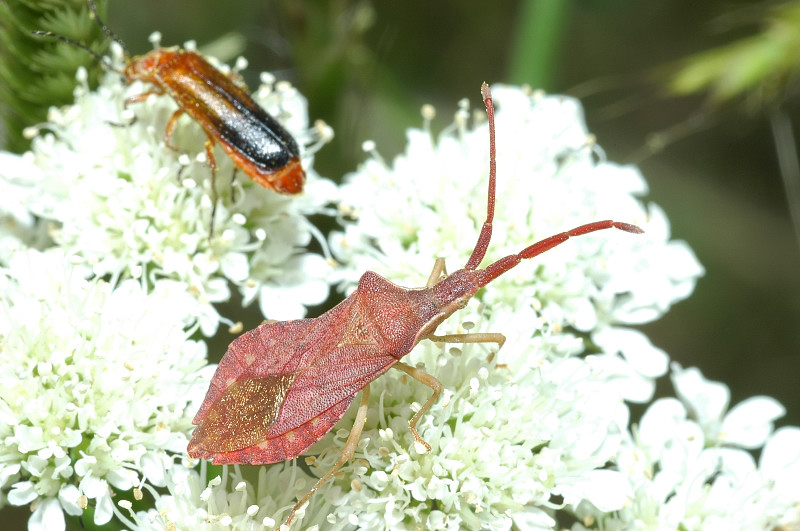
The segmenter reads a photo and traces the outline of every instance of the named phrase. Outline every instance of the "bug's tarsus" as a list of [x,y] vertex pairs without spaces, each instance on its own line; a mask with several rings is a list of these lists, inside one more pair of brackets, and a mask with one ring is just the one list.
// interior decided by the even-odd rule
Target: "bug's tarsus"
[[433,404],[440,394],[444,387],[438,379],[421,369],[409,365],[402,362],[398,362],[392,367],[404,372],[413,378],[432,389],[433,393],[412,418],[409,422],[409,427],[417,443],[425,447],[426,453],[430,452],[431,448],[430,444],[423,440],[415,427],[421,418]]
[[131,122],[126,123],[118,122],[110,120],[105,120],[105,123],[112,127],[119,128],[125,128],[130,127],[135,124],[137,120],[138,119],[135,115],[130,121]]
[[237,200],[236,192],[236,188],[238,168],[234,166],[231,176],[230,185],[230,199],[232,204],[235,204]]

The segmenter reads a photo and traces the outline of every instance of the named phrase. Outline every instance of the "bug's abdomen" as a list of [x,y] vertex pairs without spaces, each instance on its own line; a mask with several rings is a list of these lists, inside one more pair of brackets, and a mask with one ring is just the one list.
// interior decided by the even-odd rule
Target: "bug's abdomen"
[[[324,436],[341,418],[350,406],[354,396],[350,396],[297,427],[272,437],[267,435],[272,429],[280,408],[283,397],[279,400],[277,394],[272,394],[283,382],[277,381],[272,377],[246,379],[231,386],[221,400],[213,405],[207,416],[194,432],[188,448],[188,454],[194,458],[212,459],[214,464],[240,463],[245,464],[266,464],[284,461],[295,458]],[[248,396],[227,398],[229,390],[238,395],[239,387]]]

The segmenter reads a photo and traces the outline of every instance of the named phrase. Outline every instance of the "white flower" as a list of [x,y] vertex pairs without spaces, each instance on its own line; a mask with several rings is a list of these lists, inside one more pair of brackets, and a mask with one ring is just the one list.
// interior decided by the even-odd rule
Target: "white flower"
[[6,265],[11,256],[17,251],[29,247],[42,248],[52,243],[47,236],[44,224],[36,224],[35,219],[26,206],[28,191],[12,183],[17,182],[23,182],[29,177],[30,161],[30,156],[22,156],[0,151],[0,200],[0,265]]
[[[209,239],[212,209],[211,171],[205,162],[204,140],[208,139],[198,123],[182,116],[171,140],[178,150],[172,149],[163,141],[166,123],[178,106],[169,96],[152,96],[144,102],[125,104],[125,99],[151,89],[139,82],[126,86],[118,73],[108,72],[95,92],[88,91],[85,72],[80,71],[75,104],[62,109],[52,109],[41,134],[33,140],[31,153],[20,156],[12,174],[0,168],[1,176],[25,192],[25,203],[30,212],[51,222],[52,239],[69,254],[83,257],[95,274],[137,278],[143,273],[151,285],[164,278],[180,281],[206,308],[201,324],[206,336],[215,333],[219,318],[211,303],[226,301],[230,297],[229,282],[238,287],[247,302],[259,297],[264,310],[281,305],[289,309],[280,316],[303,317],[306,306],[325,301],[328,293],[326,260],[305,250],[316,231],[305,216],[324,211],[325,204],[336,199],[335,185],[317,175],[312,168],[313,151],[330,138],[329,128],[309,128],[305,99],[291,86],[267,76],[252,96],[270,113],[282,122],[298,141],[308,178],[304,193],[298,197],[283,196],[262,188],[241,173],[233,182],[234,162],[220,149],[216,149],[216,191],[219,195],[214,224],[214,235]],[[303,285],[302,294],[288,288]],[[118,49],[114,64],[122,65]]]
[[170,467],[165,479],[166,489],[158,490],[145,486],[155,501],[154,508],[135,512],[129,500],[120,502],[122,510],[118,517],[127,527],[138,531],[171,529],[184,530],[215,530],[222,529],[245,530],[257,530],[277,528],[281,522],[276,522],[272,516],[285,514],[294,504],[303,484],[303,473],[298,471],[296,464],[284,463],[269,467],[258,467],[257,476],[243,474],[239,467],[221,466],[220,474],[208,480],[209,472],[207,463],[202,463],[198,469],[177,463]]
[[[646,206],[637,198],[648,190],[637,168],[619,166],[595,156],[598,149],[586,129],[578,102],[562,96],[546,97],[514,87],[497,86],[492,93],[497,107],[497,197],[493,240],[483,264],[514,253],[540,239],[590,221],[610,218],[640,225],[646,234],[634,236],[613,230],[576,238],[501,276],[477,296],[491,313],[500,303],[516,307],[533,303],[549,326],[585,333],[608,353],[634,357],[632,335],[606,333],[602,339],[594,336],[613,324],[637,324],[658,318],[675,302],[688,296],[703,269],[684,242],[669,242],[668,220],[654,204]],[[462,107],[453,126],[435,140],[428,130],[409,130],[409,147],[390,167],[375,155],[342,186],[342,212],[358,218],[332,239],[332,249],[349,267],[340,273],[342,286],[351,291],[363,271],[371,269],[401,285],[421,285],[436,256],[447,258],[451,272],[466,263],[486,214],[486,191],[488,184],[488,126],[485,120],[468,128],[468,112]],[[667,371],[663,352],[647,372],[650,379]],[[650,398],[642,388],[638,399]]]
[[[353,459],[297,513],[292,529],[559,529],[567,519],[578,519],[571,529],[769,529],[794,523],[800,482],[800,429],[773,427],[784,408],[770,397],[755,397],[728,409],[730,394],[726,386],[704,379],[698,370],[671,366],[677,398],[660,398],[632,426],[627,402],[652,401],[656,380],[669,369],[669,357],[630,325],[654,320],[690,293],[703,270],[686,244],[669,240],[669,222],[658,206],[641,203],[647,186],[637,169],[605,162],[584,124],[576,101],[497,86],[498,191],[493,239],[484,266],[550,235],[593,220],[610,218],[643,226],[644,236],[607,231],[577,238],[502,275],[439,329],[438,333],[501,332],[506,345],[420,343],[403,361],[440,379],[444,391],[416,426],[431,452],[416,443],[407,423],[432,391],[398,370],[372,381],[368,416]],[[237,466],[223,466],[214,478],[206,461],[197,468],[184,456],[191,420],[214,367],[204,366],[204,345],[187,339],[194,330],[214,331],[219,318],[210,303],[228,298],[228,281],[238,287],[246,304],[258,298],[263,314],[280,320],[295,317],[326,296],[331,267],[319,256],[303,250],[317,233],[306,219],[337,195],[328,181],[311,176],[307,194],[290,201],[240,180],[233,198],[228,157],[218,156],[220,201],[216,222],[222,237],[205,239],[208,168],[163,148],[163,124],[175,106],[165,97],[134,107],[138,122],[116,130],[105,122],[139,86],[125,89],[107,79],[101,87],[115,104],[80,89],[76,107],[54,117],[56,135],[41,136],[33,152],[12,161],[0,183],[36,206],[29,211],[0,207],[0,231],[17,223],[24,228],[0,243],[0,284],[0,347],[11,355],[0,358],[0,488],[8,503],[31,506],[30,529],[64,528],[64,515],[79,515],[89,503],[100,525],[113,517],[130,529],[278,529],[296,502],[337,461],[354,420],[355,407],[302,460],[258,467],[256,478]],[[428,130],[409,130],[409,149],[389,167],[375,153],[341,190],[344,232],[330,238],[334,253],[343,263],[335,281],[351,291],[368,268],[404,286],[423,286],[436,256],[448,258],[451,273],[467,261],[485,217],[489,134],[484,120],[470,127],[465,103],[451,126],[435,141]],[[269,110],[288,110],[288,128],[300,136],[307,127],[303,102],[268,82],[268,94],[256,94]],[[52,233],[65,252],[18,251],[42,234],[26,225],[31,211],[63,223]],[[175,137],[181,148],[202,150],[203,131],[187,119]],[[112,495],[132,489],[152,502],[144,510]],[[84,280],[92,274],[136,278],[116,285]],[[132,155],[117,148],[136,141],[149,147]],[[92,162],[82,149],[93,142],[101,156]],[[29,167],[35,196],[21,184]],[[90,108],[87,123],[70,116]],[[88,136],[66,141],[76,129]]]
[[212,367],[205,367],[205,344],[187,339],[192,332],[183,329],[193,318],[194,299],[170,281],[163,281],[148,295],[137,282],[129,280],[114,288],[105,282],[84,280],[91,272],[57,250],[44,253],[23,250],[12,255],[8,269],[0,269],[0,351],[0,485],[13,505],[32,505],[29,529],[64,529],[63,511],[70,515],[80,515],[89,502],[94,506],[94,523],[105,524],[113,516],[112,489],[126,491],[145,482],[162,486],[167,452],[184,453],[193,410],[202,398]]
[[677,394],[703,430],[705,436],[710,443],[732,445],[748,449],[760,448],[774,429],[773,421],[785,414],[783,406],[771,397],[763,396],[752,397],[737,405],[727,412],[730,395],[729,389],[722,383],[706,380],[697,368],[682,369],[679,364],[673,362],[671,378]]
[[[761,418],[758,442],[751,435],[739,440],[741,445],[751,449],[763,448],[759,465],[745,449],[719,446],[737,442],[736,438],[721,440],[718,432],[708,433],[709,412],[719,416],[727,402],[728,389],[722,384],[705,380],[697,369],[683,369],[673,363],[673,379],[684,403],[672,398],[659,399],[648,408],[639,425],[622,445],[616,459],[618,470],[624,474],[633,493],[632,501],[618,511],[598,510],[584,504],[576,515],[584,521],[602,521],[602,528],[610,530],[649,529],[721,530],[734,529],[775,529],[786,517],[790,518],[800,491],[800,430],[791,426],[773,432],[770,420],[774,419],[777,402],[765,397],[750,401],[746,408],[752,418]],[[583,530],[584,526],[574,526],[574,530]],[[691,418],[700,411],[700,419]]]

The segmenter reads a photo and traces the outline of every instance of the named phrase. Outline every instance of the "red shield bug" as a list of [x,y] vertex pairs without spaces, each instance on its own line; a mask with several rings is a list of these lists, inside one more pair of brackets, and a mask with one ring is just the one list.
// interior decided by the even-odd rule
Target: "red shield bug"
[[[305,173],[300,163],[298,144],[284,127],[253,100],[248,91],[234,76],[223,73],[196,52],[176,48],[156,49],[142,56],[130,57],[124,44],[99,18],[93,0],[87,0],[92,16],[98,23],[107,37],[119,43],[125,51],[126,63],[122,73],[128,83],[140,81],[152,84],[153,89],[129,98],[126,103],[143,101],[152,94],[168,94],[179,106],[167,123],[164,139],[166,144],[172,148],[171,138],[181,115],[187,114],[200,124],[207,136],[205,151],[212,174],[212,191],[216,195],[213,181],[216,167],[213,145],[219,144],[238,168],[262,186],[283,194],[296,194],[302,191],[305,180]],[[52,33],[39,31],[34,34],[54,37],[81,48],[103,60],[97,53],[82,44]]]
[[430,446],[418,435],[416,425],[442,391],[442,385],[434,376],[399,361],[424,339],[440,342],[473,343],[492,342],[502,346],[505,339],[501,334],[483,333],[436,335],[436,329],[447,317],[465,306],[478,290],[526,259],[532,258],[564,242],[571,237],[613,228],[633,233],[644,232],[635,225],[608,220],[586,224],[535,243],[482,269],[478,269],[491,240],[495,203],[496,175],[494,109],[489,87],[483,83],[482,94],[488,115],[490,136],[490,167],[487,214],[473,251],[463,268],[445,276],[444,259],[437,259],[425,288],[403,288],[370,271],[362,276],[355,291],[338,305],[318,318],[265,323],[234,340],[223,357],[211,382],[206,397],[193,421],[196,427],[187,451],[191,457],[212,459],[215,464],[267,464],[295,458],[328,433],[345,413],[359,391],[363,390],[355,422],[338,461],[291,510],[285,524],[290,524],[296,513],[337,470],[354,455],[366,417],[370,382],[394,366],[432,389],[432,395],[408,423],[417,443],[430,450]]

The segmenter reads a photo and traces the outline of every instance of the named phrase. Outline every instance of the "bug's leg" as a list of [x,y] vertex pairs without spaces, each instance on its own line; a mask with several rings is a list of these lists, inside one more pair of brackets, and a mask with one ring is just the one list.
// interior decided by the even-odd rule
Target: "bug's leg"
[[362,433],[368,411],[369,385],[363,387],[361,402],[359,405],[354,424],[351,430],[340,457],[330,470],[322,477],[315,484],[309,491],[292,509],[284,525],[290,525],[297,511],[307,503],[317,490],[333,477],[336,472],[348,461],[353,457]]
[[393,367],[407,373],[415,379],[429,387],[433,390],[433,394],[413,417],[409,422],[409,427],[417,442],[421,444],[425,447],[427,452],[431,451],[431,446],[421,438],[417,431],[416,426],[423,414],[429,409],[440,394],[442,390],[442,385],[440,381],[431,375],[424,371],[401,362],[397,362]]
[[[176,129],[179,118],[183,115],[184,111],[180,109],[174,111],[167,123],[165,127],[164,138],[164,144],[170,149],[180,153],[179,148],[172,143],[172,138]],[[186,166],[181,165],[177,178],[178,182],[180,182],[182,174]]]
[[429,336],[428,339],[435,342],[454,343],[495,343],[498,345],[498,349],[502,347],[506,340],[505,336],[500,333],[464,333],[462,334],[450,334],[438,336],[434,335]]
[[214,143],[210,136],[205,142],[205,150],[207,157],[207,161],[211,171],[212,208],[209,229],[209,239],[211,239],[213,232],[215,219],[215,215],[219,198],[216,186],[216,170],[217,168],[215,158],[213,154],[213,149]]
[[[434,342],[453,343],[497,343],[499,352],[506,340],[504,335],[500,333],[463,333],[461,334],[448,334],[440,336],[432,335],[426,338]],[[493,352],[488,356],[487,361],[491,363],[498,352]],[[498,364],[497,367],[505,367],[505,365]]]
[[426,283],[426,288],[430,288],[434,286],[440,279],[443,275],[446,276],[446,269],[445,262],[443,258],[436,258],[432,271]]

